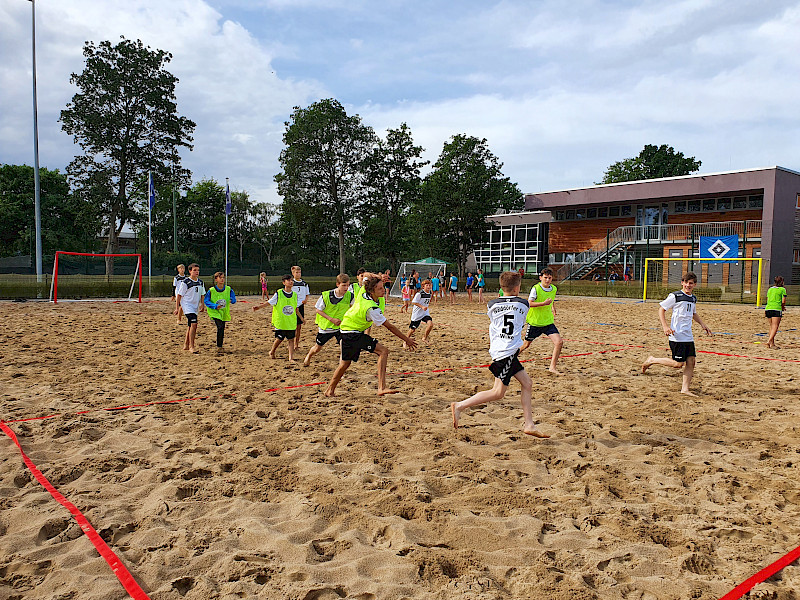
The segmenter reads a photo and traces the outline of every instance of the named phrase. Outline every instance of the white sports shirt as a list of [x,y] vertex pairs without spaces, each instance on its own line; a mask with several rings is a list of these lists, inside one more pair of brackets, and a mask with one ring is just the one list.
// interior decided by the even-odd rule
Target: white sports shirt
[[671,322],[670,328],[674,330],[674,334],[669,336],[669,340],[677,342],[693,342],[692,324],[693,316],[696,310],[696,297],[693,295],[688,295],[681,291],[677,291],[669,294],[667,298],[659,304],[666,310],[672,309]]
[[[411,318],[412,321],[418,321],[426,316],[430,316],[429,307],[432,294],[430,294],[423,292],[417,292],[411,302],[415,304],[413,307]],[[415,305],[418,304],[422,305],[426,307],[424,310]]]
[[302,280],[293,280],[292,290],[298,293],[298,306],[303,303],[308,295],[310,295],[310,289],[307,283],[301,279]]
[[176,295],[181,295],[180,303],[183,310],[184,314],[197,314],[199,309],[200,302],[206,292],[204,284],[201,280],[194,281],[189,277],[187,277],[178,284],[175,291]]
[[488,303],[487,313],[490,318],[490,326],[489,330],[490,340],[489,352],[494,362],[513,355],[523,345],[522,334],[530,304],[520,297],[514,296],[512,297],[503,297],[493,300]]

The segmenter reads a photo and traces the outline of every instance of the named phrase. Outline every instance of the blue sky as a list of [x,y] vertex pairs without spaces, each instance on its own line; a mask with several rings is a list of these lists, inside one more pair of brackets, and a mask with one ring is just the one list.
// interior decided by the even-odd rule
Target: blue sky
[[[37,52],[39,92],[40,161],[43,166],[62,169],[79,150],[60,129],[58,116],[75,91],[69,83],[69,74],[83,69],[82,41],[118,40],[121,34],[173,53],[169,69],[179,78],[178,111],[197,122],[194,152],[184,154],[184,162],[197,178],[231,179],[232,188],[247,190],[255,200],[278,202],[274,182],[284,125],[293,107],[334,96],[379,133],[406,122],[432,162],[450,136],[459,133],[484,137],[504,165],[504,172],[527,193],[593,184],[611,162],[636,155],[646,143],[667,144],[702,161],[702,173],[778,165],[800,171],[800,0],[759,2],[738,0],[642,1],[478,1],[190,0],[37,0]],[[0,1],[0,162],[32,164],[30,80],[30,3],[25,0]]]

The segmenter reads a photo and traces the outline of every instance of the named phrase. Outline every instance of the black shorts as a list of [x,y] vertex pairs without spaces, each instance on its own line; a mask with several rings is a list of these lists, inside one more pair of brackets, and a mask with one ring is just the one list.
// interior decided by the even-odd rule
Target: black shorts
[[198,317],[197,313],[184,313],[184,315],[187,319],[187,325],[190,326],[193,324],[197,324],[198,322]]
[[495,377],[501,380],[504,385],[508,386],[512,377],[517,373],[525,369],[518,359],[519,351],[518,351],[513,355],[493,362],[489,367],[490,370]]
[[362,350],[366,350],[370,352],[374,352],[379,342],[378,340],[362,332],[345,332],[341,334],[341,360],[346,361],[358,361]]
[[410,321],[410,323],[409,328],[414,330],[418,328],[422,322],[428,322],[432,321],[432,318],[428,315],[427,315],[418,320],[414,320]]
[[274,332],[274,338],[281,340],[291,340],[295,338],[296,334],[296,330],[282,330],[276,329]]
[[555,325],[553,323],[543,326],[539,326],[529,325],[527,333],[525,340],[530,341],[534,340],[541,335],[548,336],[554,334],[558,334],[559,332]]
[[[305,318],[304,309],[305,305],[304,304],[300,304],[297,308],[297,310],[298,314]],[[298,326],[302,325],[302,324],[298,319]]]
[[670,340],[669,343],[672,355],[672,359],[677,362],[686,362],[687,358],[696,356],[695,346],[694,342],[678,342]]
[[337,330],[329,333],[318,332],[316,337],[315,342],[318,346],[323,346],[335,336],[337,343],[341,342],[341,332]]
[[782,317],[782,311],[778,310],[766,310],[765,313],[765,317],[768,318],[778,317],[778,318]]

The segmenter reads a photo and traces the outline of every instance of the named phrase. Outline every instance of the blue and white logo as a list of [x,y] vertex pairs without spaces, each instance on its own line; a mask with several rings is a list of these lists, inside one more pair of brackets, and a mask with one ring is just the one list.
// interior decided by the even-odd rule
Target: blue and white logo
[[709,236],[701,236],[699,244],[700,254],[699,259],[731,259],[738,258],[738,250],[739,242],[737,234],[728,236],[721,236],[717,237]]

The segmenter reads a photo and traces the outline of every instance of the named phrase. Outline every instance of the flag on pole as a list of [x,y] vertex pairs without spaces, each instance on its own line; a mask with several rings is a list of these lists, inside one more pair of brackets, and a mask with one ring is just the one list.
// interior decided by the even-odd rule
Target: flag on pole
[[152,171],[148,173],[149,185],[149,210],[153,210],[155,203],[155,192],[154,183],[152,175]]
[[699,247],[699,258],[705,261],[708,259],[739,258],[739,240],[738,235],[730,235],[728,236],[700,236]]
[[226,198],[225,213],[226,215],[230,215],[232,210],[231,197],[229,186],[230,185],[226,183]]

